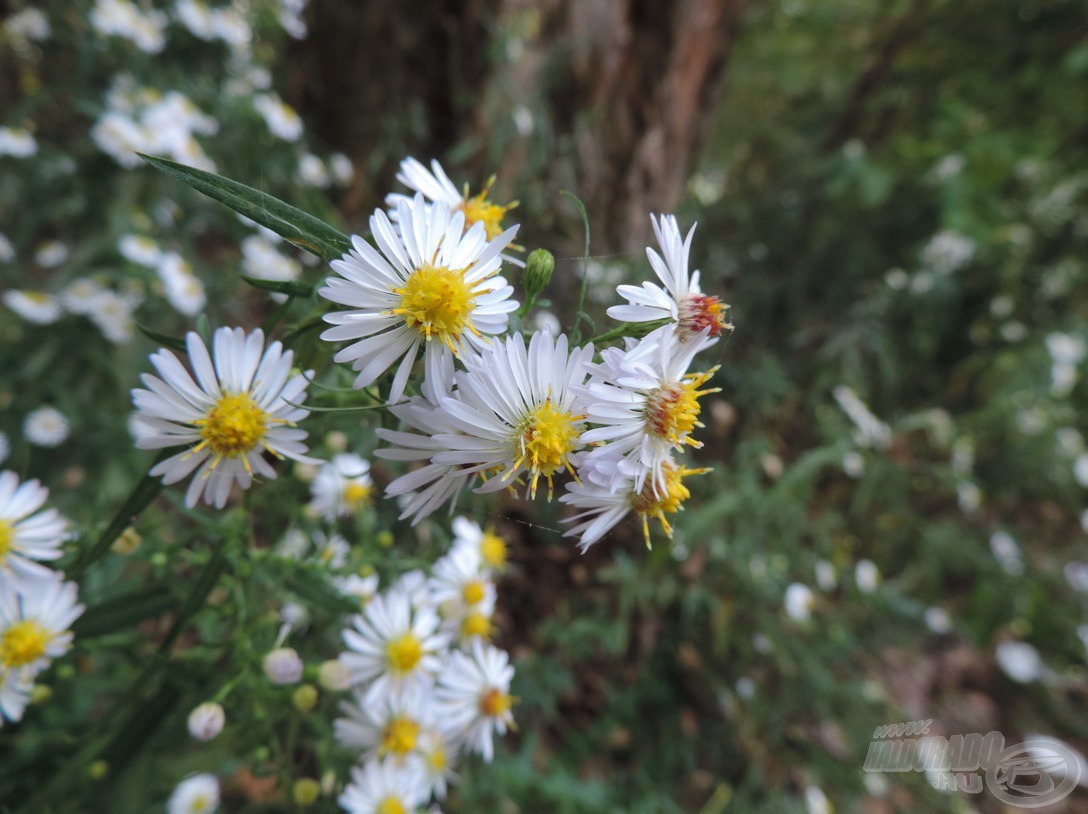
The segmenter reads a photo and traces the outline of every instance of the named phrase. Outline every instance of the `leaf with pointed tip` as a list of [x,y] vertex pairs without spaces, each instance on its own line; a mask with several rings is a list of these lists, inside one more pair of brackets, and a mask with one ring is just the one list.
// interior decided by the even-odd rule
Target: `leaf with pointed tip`
[[294,297],[309,298],[313,296],[315,285],[289,280],[269,280],[242,275],[242,279],[253,287]]
[[327,261],[337,258],[348,252],[351,247],[349,238],[338,230],[317,218],[266,193],[236,181],[159,157],[138,153],[140,157],[158,170],[229,207],[280,235],[293,244]]

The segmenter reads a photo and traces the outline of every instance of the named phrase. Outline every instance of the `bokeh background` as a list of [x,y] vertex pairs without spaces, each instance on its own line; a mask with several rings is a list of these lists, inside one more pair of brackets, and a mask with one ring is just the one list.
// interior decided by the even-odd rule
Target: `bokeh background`
[[[356,232],[385,197],[402,157],[439,158],[455,181],[518,203],[519,243],[557,255],[547,311],[569,326],[582,271],[583,224],[563,189],[584,200],[590,219],[589,309],[601,331],[616,283],[646,278],[650,212],[676,212],[684,228],[697,222],[692,255],[705,289],[730,301],[736,332],[713,350],[720,393],[706,401],[700,459],[711,465],[669,542],[646,549],[634,523],[582,555],[557,532],[561,511],[508,498],[467,508],[510,540],[513,568],[499,587],[498,639],[517,663],[517,727],[491,766],[467,765],[446,812],[1006,812],[990,793],[938,792],[924,773],[864,773],[863,764],[876,726],[928,718],[937,734],[1001,731],[1010,745],[1042,733],[1088,753],[1088,454],[1084,445],[1088,303],[1088,8],[1071,0],[416,0],[255,0],[231,3],[0,2],[0,233],[0,427],[10,446],[4,466],[47,483],[64,513],[89,526],[111,515],[148,462],[131,444],[128,394],[156,343],[136,327],[178,336],[204,312],[213,324],[256,325],[280,306],[240,276],[320,281],[324,268],[138,161],[136,149],[224,173]],[[110,694],[139,668],[109,649],[130,632],[108,631],[73,657],[38,728],[0,729],[0,777],[18,802],[68,764]],[[73,799],[116,800],[113,810],[142,811],[198,762],[167,725],[187,708],[181,700],[116,758],[107,777],[80,776]],[[153,637],[177,595],[177,548],[201,529],[165,510],[132,560],[86,576],[84,602],[113,598],[120,583],[154,585],[167,599],[149,607],[138,633]],[[221,745],[229,811],[288,811],[249,775],[251,737]],[[71,430],[51,449],[33,444],[25,420],[44,405],[61,411]],[[1046,811],[1088,811],[1085,787]],[[40,320],[11,291],[39,291]],[[339,423],[319,416],[315,437]],[[283,527],[267,518],[268,544]]]

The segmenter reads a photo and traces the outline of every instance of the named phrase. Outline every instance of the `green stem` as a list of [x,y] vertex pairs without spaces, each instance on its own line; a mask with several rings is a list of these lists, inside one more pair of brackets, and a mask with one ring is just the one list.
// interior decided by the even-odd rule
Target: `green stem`
[[592,326],[592,321],[584,311],[584,305],[587,294],[588,280],[588,264],[590,253],[590,228],[587,211],[583,203],[574,193],[565,190],[560,193],[572,200],[578,209],[584,225],[584,249],[582,269],[582,279],[580,293],[576,313],[572,327],[570,343],[572,347],[577,346],[580,340],[580,323],[583,319]]

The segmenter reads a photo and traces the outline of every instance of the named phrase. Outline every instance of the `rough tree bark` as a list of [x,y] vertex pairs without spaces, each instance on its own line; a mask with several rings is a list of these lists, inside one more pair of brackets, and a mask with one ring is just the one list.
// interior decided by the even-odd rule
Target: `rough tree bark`
[[[501,95],[513,105],[520,94],[543,99],[553,136],[547,163],[557,189],[568,184],[578,191],[592,215],[596,251],[641,251],[649,231],[647,213],[670,210],[679,202],[716,108],[725,65],[740,24],[745,0],[438,0],[404,3],[399,0],[315,0],[310,7],[311,36],[297,47],[295,100],[321,137],[351,155],[363,171],[347,209],[374,205],[372,190],[389,186],[397,148],[421,157],[443,155],[454,144],[485,143],[497,111],[494,104],[468,109],[473,100],[492,99],[489,89],[502,85]],[[503,63],[488,76],[493,29],[502,30],[529,13],[538,21],[515,64]],[[493,166],[515,171],[524,151],[515,141]],[[478,153],[474,171],[486,172]]]

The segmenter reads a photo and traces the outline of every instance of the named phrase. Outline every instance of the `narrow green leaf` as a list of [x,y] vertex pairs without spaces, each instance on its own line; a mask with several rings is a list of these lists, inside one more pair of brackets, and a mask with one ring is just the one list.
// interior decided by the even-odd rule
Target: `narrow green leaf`
[[315,289],[314,285],[296,281],[284,280],[268,280],[242,275],[242,279],[253,287],[287,295],[293,297],[312,298]]
[[79,640],[112,633],[134,626],[145,619],[164,613],[177,605],[177,599],[166,586],[159,585],[119,596],[105,601],[87,610],[72,626],[73,632]]
[[576,194],[566,190],[560,192],[575,204],[583,223],[584,231],[584,251],[582,267],[582,279],[576,313],[571,332],[571,345],[577,345],[580,339],[580,323],[584,320],[593,327],[591,318],[585,313],[584,308],[588,285],[588,265],[590,254],[590,227],[588,215],[584,204]]
[[182,352],[186,351],[185,339],[154,331],[138,323],[135,325],[140,332],[153,341],[167,348]]
[[654,330],[670,323],[672,320],[666,318],[640,323],[624,322],[615,328],[593,337],[590,341],[595,344],[613,341],[624,337],[641,338],[647,335]]
[[330,225],[266,193],[230,179],[159,157],[139,154],[146,161],[157,169],[231,208],[280,235],[293,244],[327,261],[340,257],[350,249],[350,241],[348,237]]

